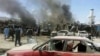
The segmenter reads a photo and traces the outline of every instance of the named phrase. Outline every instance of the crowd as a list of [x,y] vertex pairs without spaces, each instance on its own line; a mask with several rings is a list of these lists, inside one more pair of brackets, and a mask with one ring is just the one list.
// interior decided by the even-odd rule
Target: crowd
[[[11,27],[7,26],[5,27],[3,33],[4,31],[4,38],[5,40],[10,38],[11,36],[11,40],[15,42],[15,46],[17,46],[18,43],[20,47],[22,45],[21,40],[22,35],[23,36],[27,36],[27,43],[31,42],[29,41],[32,37],[32,36],[36,35],[40,35],[40,34],[39,30],[40,31],[37,27],[37,30],[33,30],[33,29],[34,28],[30,27],[24,29],[20,26]],[[36,32],[37,32],[37,33],[36,34]]]

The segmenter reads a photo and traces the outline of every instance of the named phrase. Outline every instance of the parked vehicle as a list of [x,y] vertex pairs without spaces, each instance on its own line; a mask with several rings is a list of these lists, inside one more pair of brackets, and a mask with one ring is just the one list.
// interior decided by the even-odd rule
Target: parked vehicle
[[89,34],[85,31],[78,31],[78,36],[85,37],[89,36],[87,35]]
[[61,30],[57,32],[57,35],[60,36],[73,36],[74,34],[74,33],[67,30]]
[[52,31],[50,36],[52,37],[57,36],[57,31]]
[[49,35],[49,33],[48,29],[41,29],[40,33],[42,34],[40,35]]
[[[35,44],[31,45],[22,45],[24,46],[14,48],[8,51],[7,52],[7,56],[100,56],[100,53],[98,52],[99,50],[98,51],[95,45],[94,45],[92,41],[87,38],[85,38],[74,36],[56,36],[52,38],[44,43],[40,45]],[[78,49],[77,48],[73,48],[78,44],[79,43],[82,42],[86,48],[84,49],[87,49],[83,52],[78,51]],[[70,52],[68,47],[69,43],[73,43],[71,46],[72,48],[70,48]]]
[[57,36],[66,36],[68,32],[68,30],[61,30],[57,32]]
[[70,30],[67,34],[67,36],[74,36],[75,35],[74,32],[70,32]]

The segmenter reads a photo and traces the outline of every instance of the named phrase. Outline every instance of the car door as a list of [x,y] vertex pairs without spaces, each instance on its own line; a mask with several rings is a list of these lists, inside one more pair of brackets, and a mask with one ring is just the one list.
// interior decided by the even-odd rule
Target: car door
[[66,52],[58,51],[54,52],[54,56],[100,56],[100,53],[95,53],[97,52],[91,49],[92,48],[87,47],[87,51],[85,52],[74,52],[64,51]]
[[[63,52],[64,51],[57,52],[59,51],[55,52],[55,54],[53,55],[58,56],[100,56],[100,54],[98,52],[97,54],[94,48],[91,43],[87,42],[84,42],[84,43],[86,46],[86,52],[79,52],[77,49],[76,47],[76,49],[71,51],[67,51],[68,49],[67,50]],[[79,41],[74,41],[75,46]],[[68,45],[68,40],[67,43]],[[86,43],[87,43],[87,44],[86,45]],[[68,47],[68,46],[67,45],[67,47]],[[82,47],[82,49],[83,49],[83,48]]]
[[64,50],[62,49],[64,44],[62,41],[63,40],[50,40],[52,41],[47,41],[49,42],[45,43],[37,48],[37,50],[33,52],[33,55],[36,56],[54,56],[59,54],[60,53],[62,52],[59,52]]
[[56,53],[55,56],[100,56],[100,54],[98,53],[80,53],[68,52],[58,52],[60,53]]
[[[55,49],[54,45],[52,45],[54,44],[49,42],[44,44],[45,45],[40,46],[40,48],[32,53],[34,54],[32,55],[37,56],[100,56],[100,54],[94,53],[96,52],[92,49],[91,48],[91,47],[87,45],[87,47],[86,52],[78,52],[77,49],[77,47],[75,51],[74,50],[72,51],[66,51],[67,46],[66,45],[68,44],[68,40],[67,43],[65,40],[64,44],[63,49],[57,50],[59,49]],[[77,42],[73,41],[76,43],[74,43],[75,45],[80,41],[75,41]],[[58,45],[59,48],[61,45]],[[58,40],[56,40],[57,42],[58,44]],[[69,42],[71,42],[70,40]],[[48,46],[49,46],[49,47],[48,48]],[[51,47],[52,47],[52,48],[51,49]],[[68,49],[67,48],[67,50],[68,50]]]
[[42,50],[38,50],[33,52],[33,56],[54,56],[54,53],[56,52],[50,51],[46,51]]
[[[86,52],[79,52],[77,49],[77,47],[75,51],[74,50],[71,52],[67,52],[69,51],[65,52],[59,53],[59,56],[100,56],[100,54],[98,53],[96,53],[96,51],[90,42],[84,42],[84,43],[86,46]],[[78,42],[77,40],[76,43]]]
[[75,55],[71,53],[73,52],[69,52],[59,51],[43,51],[39,50],[41,51],[37,50],[39,51],[34,51],[33,54],[33,56],[70,56]]

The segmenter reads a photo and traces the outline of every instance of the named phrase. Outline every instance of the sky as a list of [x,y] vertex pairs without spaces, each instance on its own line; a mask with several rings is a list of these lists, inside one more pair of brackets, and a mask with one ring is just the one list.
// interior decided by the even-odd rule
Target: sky
[[80,21],[82,23],[88,23],[89,21],[88,16],[89,18],[89,15],[90,9],[94,9],[95,21],[96,25],[98,23],[100,23],[100,15],[99,17],[100,13],[100,0],[71,0],[71,5],[70,3],[71,7],[71,10],[76,21]]
[[[68,4],[70,4],[71,9],[70,7],[72,13],[75,20],[76,21],[80,21],[82,23],[88,23],[89,21],[89,17],[88,19],[89,15],[90,9],[94,9],[94,15],[96,16],[95,19],[95,23],[100,23],[100,18],[99,20],[100,16],[99,17],[100,13],[100,9],[99,11],[100,7],[99,4],[100,6],[100,0],[69,0],[72,1]],[[40,3],[35,3],[38,2],[38,0],[34,0],[34,4],[34,6],[30,6],[33,4],[33,1],[32,3],[30,2],[28,1],[30,0],[20,0],[21,4],[24,4],[22,5],[27,7],[26,8],[30,11],[38,10],[40,8],[36,6],[40,5],[38,4]],[[8,15],[4,13],[2,13],[4,14],[0,13],[0,16]],[[67,1],[64,1],[64,3],[69,3]],[[9,16],[10,15],[6,16],[9,17]],[[41,0],[41,1],[42,1],[43,0]],[[63,0],[61,0],[61,1],[62,1]],[[33,7],[34,7],[34,8],[33,9]]]

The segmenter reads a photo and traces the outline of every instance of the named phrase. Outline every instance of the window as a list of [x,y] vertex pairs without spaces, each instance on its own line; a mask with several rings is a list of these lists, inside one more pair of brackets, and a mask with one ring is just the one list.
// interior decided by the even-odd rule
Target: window
[[89,42],[77,40],[51,40],[47,42],[39,47],[40,50],[55,51],[59,51],[72,52],[80,52],[84,53],[89,52],[90,53],[94,52],[94,49],[91,43]]
[[39,49],[43,50],[47,50],[54,51],[52,50],[59,51],[63,51],[64,41],[65,40],[52,40],[48,42],[41,46]]

